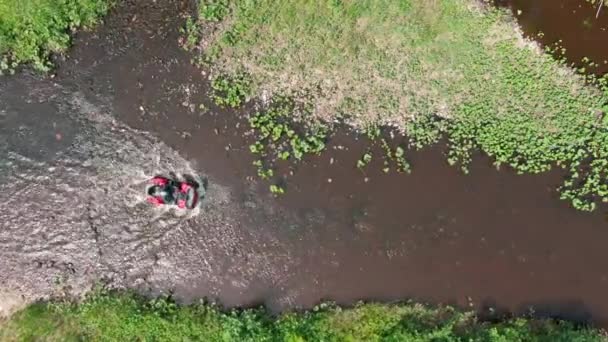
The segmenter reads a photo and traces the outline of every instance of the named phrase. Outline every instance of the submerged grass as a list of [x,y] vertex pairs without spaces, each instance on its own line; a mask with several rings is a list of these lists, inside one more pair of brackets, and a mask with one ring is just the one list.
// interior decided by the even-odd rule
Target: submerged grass
[[570,170],[570,176],[562,187],[562,197],[581,210],[593,210],[598,201],[608,201],[608,120],[604,114],[608,109],[608,94],[605,87],[589,86],[584,78],[522,38],[513,19],[506,11],[482,5],[476,0],[444,0],[280,1],[263,0],[235,1],[202,0],[198,24],[200,60],[208,66],[214,75],[248,74],[253,95],[283,93],[301,102],[313,103],[312,117],[322,121],[331,121],[340,118],[358,128],[379,124],[395,125],[410,137],[412,146],[419,148],[435,142],[444,134],[450,145],[448,162],[459,165],[466,173],[473,149],[478,148],[493,157],[497,166],[507,165],[522,173],[545,172],[555,165]]
[[463,313],[448,307],[434,308],[412,304],[359,304],[353,308],[343,309],[329,304],[321,305],[310,311],[272,316],[262,308],[256,309],[225,311],[216,306],[208,304],[180,306],[165,298],[150,300],[128,293],[114,294],[96,293],[80,304],[57,302],[33,304],[15,315],[8,321],[0,323],[0,340],[7,341],[225,341],[251,342],[272,341],[299,342],[312,341],[441,341],[445,342],[470,341],[526,341],[579,342],[604,341],[606,336],[602,331],[576,326],[566,322],[520,318],[491,323],[478,321],[472,313]]
[[37,70],[46,71],[50,69],[49,54],[63,52],[70,44],[70,32],[80,27],[89,27],[96,23],[108,10],[111,0],[1,0],[0,5],[0,73],[9,70],[13,70],[22,63],[29,63]]

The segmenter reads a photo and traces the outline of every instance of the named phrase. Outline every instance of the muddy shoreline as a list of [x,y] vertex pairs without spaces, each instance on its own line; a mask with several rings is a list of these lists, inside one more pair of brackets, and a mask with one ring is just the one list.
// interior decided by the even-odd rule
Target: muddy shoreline
[[[34,181],[31,191],[11,197],[32,203],[21,211],[1,218],[9,225],[0,229],[0,270],[5,275],[0,287],[27,294],[27,300],[64,291],[83,292],[96,280],[105,279],[111,286],[134,288],[150,294],[171,291],[183,302],[209,297],[229,306],[267,305],[273,310],[308,308],[325,299],[348,305],[360,299],[389,301],[409,299],[469,307],[489,316],[505,312],[526,313],[533,307],[536,314],[608,326],[608,252],[603,244],[608,238],[604,207],[592,214],[578,212],[559,199],[555,188],[563,177],[558,171],[539,175],[517,175],[508,170],[496,171],[487,157],[476,155],[468,177],[446,163],[442,145],[408,154],[413,166],[412,175],[384,174],[378,157],[363,173],[354,166],[368,144],[347,132],[338,132],[322,157],[306,159],[289,178],[286,195],[275,200],[267,191],[268,184],[255,179],[243,117],[251,107],[236,112],[219,109],[209,100],[206,76],[190,64],[190,56],[178,48],[179,27],[191,8],[192,2],[175,0],[162,2],[123,1],[97,31],[78,34],[69,57],[60,63],[54,80],[22,75],[0,80],[0,101],[5,109],[2,148],[15,155],[14,167],[0,172],[0,187],[15,190]],[[117,205],[112,201],[84,201],[77,192],[83,188],[92,189],[86,199],[117,196],[115,182],[137,192],[139,184],[128,183],[134,174],[142,176],[171,169],[189,169],[208,178],[211,190],[199,214],[193,217],[177,217],[172,213],[154,213],[144,205]],[[50,168],[63,166],[83,178],[65,177],[58,169],[56,179],[71,186],[71,191],[38,177]],[[49,200],[28,197],[36,191],[53,197]],[[91,220],[77,229],[79,217],[92,215]],[[70,195],[90,206],[71,206]],[[56,276],[68,275],[61,287],[55,284]],[[90,166],[79,168],[88,160],[98,161]],[[23,250],[23,246],[39,246],[39,250]],[[43,115],[52,119],[45,121],[36,120]],[[200,104],[209,109],[201,114]]]

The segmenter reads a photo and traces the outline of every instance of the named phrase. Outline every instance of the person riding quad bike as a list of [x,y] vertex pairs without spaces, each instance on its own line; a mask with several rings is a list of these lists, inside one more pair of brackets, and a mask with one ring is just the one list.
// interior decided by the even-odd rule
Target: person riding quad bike
[[177,181],[161,176],[156,176],[150,180],[150,185],[147,190],[148,197],[147,202],[157,205],[175,205],[182,209],[185,208],[191,209],[195,207],[198,197],[195,184]]

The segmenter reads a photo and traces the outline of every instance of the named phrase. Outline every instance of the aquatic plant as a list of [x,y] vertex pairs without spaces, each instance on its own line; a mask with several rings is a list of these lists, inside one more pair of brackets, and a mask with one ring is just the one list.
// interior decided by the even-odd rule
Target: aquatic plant
[[410,173],[411,171],[411,166],[407,160],[405,158],[405,153],[404,149],[400,146],[399,146],[395,148],[394,155],[393,155],[397,163],[399,172],[405,172]]
[[405,157],[405,152],[404,147],[398,146],[393,150],[389,145],[386,139],[382,138],[381,141],[381,145],[385,155],[384,167],[383,171],[387,174],[390,170],[390,163],[391,161],[397,164],[397,171],[402,172],[411,173],[411,166]]
[[[369,138],[371,145],[379,143],[384,153],[384,158],[382,171],[385,173],[389,173],[391,168],[391,163],[396,163],[396,171],[411,173],[411,166],[405,157],[405,151],[403,147],[397,146],[394,150],[390,147],[389,143],[385,137],[382,137],[382,132],[380,128],[377,124],[372,124],[365,128],[364,132],[366,137]],[[366,167],[371,162],[373,155],[370,146],[363,155],[356,163],[357,168],[362,169]]]
[[380,138],[381,134],[381,130],[378,124],[374,123],[365,128],[365,134],[369,140],[373,142]]
[[278,185],[274,184],[271,184],[269,188],[270,192],[276,196],[284,194],[285,191],[284,188]]
[[357,162],[356,166],[358,167],[356,168],[362,169],[368,165],[372,160],[373,155],[370,149],[369,151],[369,148]]
[[267,180],[274,176],[274,172],[272,168],[265,168],[262,160],[255,160],[253,163],[254,167],[255,165],[257,169],[257,174],[261,179],[266,180]]
[[237,108],[243,104],[251,92],[251,83],[248,77],[242,74],[230,77],[226,76],[215,77],[211,84],[213,92],[212,95],[214,102],[219,106]]
[[[249,118],[249,124],[255,134],[256,141],[250,145],[250,151],[254,154],[260,155],[263,159],[257,160],[254,164],[258,169],[258,175],[264,179],[272,178],[271,167],[263,168],[264,164],[272,165],[279,161],[301,161],[308,154],[319,154],[325,149],[328,129],[325,125],[314,122],[305,124],[294,122],[292,112],[296,110],[294,102],[287,98],[277,96],[267,109],[257,112]],[[280,187],[275,185],[271,187],[271,192],[279,194],[285,191]]]
[[409,146],[418,149],[437,143],[445,133],[447,129],[448,121],[439,117],[428,114],[416,116],[405,124],[405,133],[409,141]]

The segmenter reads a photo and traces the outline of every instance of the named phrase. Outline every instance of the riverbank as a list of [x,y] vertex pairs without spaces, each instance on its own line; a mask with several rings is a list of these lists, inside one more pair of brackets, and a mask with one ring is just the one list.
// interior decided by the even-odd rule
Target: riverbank
[[[525,0],[496,0],[495,3],[510,9],[526,37],[537,42],[544,47],[549,48],[557,53],[557,57],[565,57],[569,65],[586,73],[600,76],[608,72],[608,46],[603,44],[608,33],[608,12],[606,8],[608,2],[600,0],[574,1],[562,0],[541,0],[532,2]],[[563,18],[569,18],[565,22]],[[598,5],[604,4],[603,8]]]
[[496,166],[506,165],[522,173],[542,173],[556,166],[569,170],[569,176],[561,188],[561,196],[578,209],[592,211],[600,201],[608,201],[608,143],[607,95],[603,89],[604,81],[598,83],[599,87],[587,85],[585,78],[540,50],[535,43],[524,39],[514,19],[506,11],[489,6],[481,6],[474,0],[382,2],[374,1],[351,3],[338,1],[305,4],[291,0],[277,7],[272,1],[260,1],[254,8],[247,2],[201,0],[197,21],[188,22],[184,46],[199,51],[198,64],[209,70],[223,105],[239,105],[245,97],[270,98],[274,95],[289,96],[305,109],[291,112],[295,120],[326,122],[343,121],[355,128],[368,131],[378,125],[392,125],[407,135],[410,147],[419,148],[438,142],[440,136],[446,136],[449,143],[448,161],[459,166],[466,172],[475,149],[480,149],[492,158]]
[[77,340],[100,341],[112,340],[213,341],[276,341],[293,342],[316,341],[465,341],[507,341],[511,342],[556,341],[600,342],[607,340],[605,332],[571,324],[566,322],[529,318],[508,319],[497,322],[480,321],[472,312],[461,312],[449,307],[433,308],[416,304],[359,304],[351,308],[342,308],[329,304],[321,304],[310,311],[289,313],[272,316],[263,308],[226,311],[212,304],[178,305],[168,298],[147,299],[127,293],[111,294],[95,293],[79,305],[61,301],[34,304],[13,316],[10,320],[0,323],[0,338],[4,341],[44,340],[55,341]]

